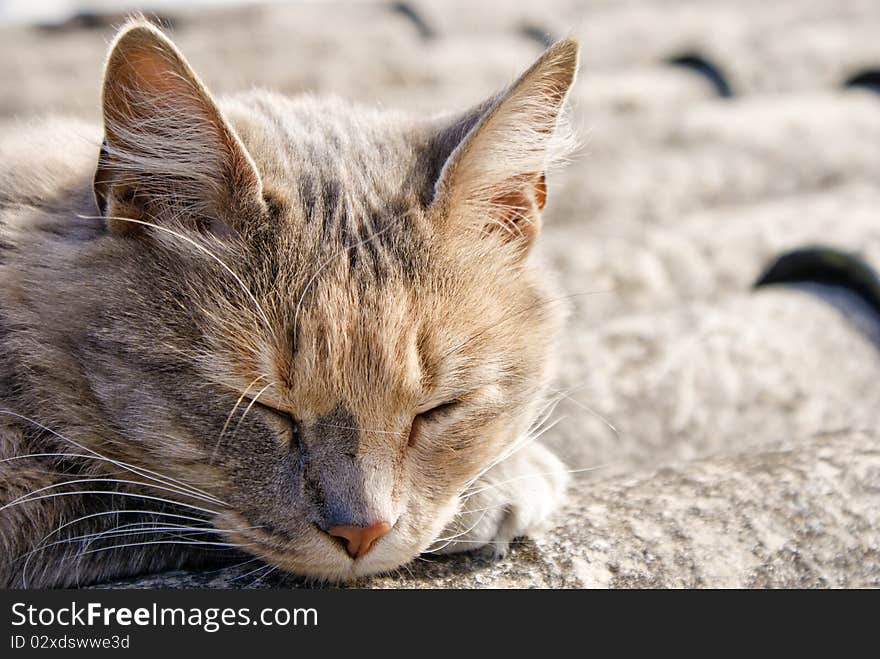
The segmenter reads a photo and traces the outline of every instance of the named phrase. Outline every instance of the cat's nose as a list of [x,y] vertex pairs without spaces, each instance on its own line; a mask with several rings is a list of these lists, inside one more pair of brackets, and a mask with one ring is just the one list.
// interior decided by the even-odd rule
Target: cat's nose
[[340,525],[331,527],[327,530],[328,534],[341,540],[345,543],[347,553],[354,559],[360,558],[368,553],[378,539],[385,535],[391,530],[392,526],[389,522],[383,520],[364,527],[349,525]]

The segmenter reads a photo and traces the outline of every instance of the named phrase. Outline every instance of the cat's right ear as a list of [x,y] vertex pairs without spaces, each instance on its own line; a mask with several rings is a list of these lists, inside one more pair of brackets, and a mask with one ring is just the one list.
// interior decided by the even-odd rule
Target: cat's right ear
[[440,229],[455,233],[471,229],[483,233],[495,231],[506,240],[520,248],[521,255],[528,252],[538,234],[547,193],[545,174],[548,166],[568,153],[574,142],[563,113],[566,97],[575,79],[578,62],[578,44],[570,39],[554,44],[517,80],[504,91],[473,110],[440,134],[438,150],[445,157],[434,187],[433,207]]
[[132,20],[117,36],[110,49],[105,68],[102,95],[104,142],[94,179],[94,191],[97,204],[113,233],[126,234],[143,230],[147,223],[157,224],[172,219],[187,218],[201,229],[225,235],[236,229],[236,220],[263,203],[260,177],[251,158],[233,129],[226,121],[209,93],[172,42],[158,29],[144,20]]

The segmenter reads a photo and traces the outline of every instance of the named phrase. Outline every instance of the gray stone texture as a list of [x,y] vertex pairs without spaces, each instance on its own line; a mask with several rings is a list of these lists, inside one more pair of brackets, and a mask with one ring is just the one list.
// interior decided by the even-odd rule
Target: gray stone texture
[[[880,68],[880,4],[873,0],[742,0],[554,0],[539,3],[411,1],[434,35],[425,39],[412,21],[385,3],[311,4],[171,13],[173,37],[212,89],[222,93],[260,85],[292,93],[308,90],[427,112],[470,105],[506,83],[541,52],[540,33],[580,37],[584,63],[571,101],[583,145],[566,169],[548,174],[549,200],[539,255],[554,268],[571,317],[560,349],[558,423],[545,437],[577,474],[567,505],[541,537],[517,543],[503,559],[479,552],[458,557],[425,557],[392,574],[354,585],[362,587],[860,587],[880,585],[880,443],[875,431],[880,404],[878,334],[870,313],[844,294],[815,287],[751,291],[751,285],[774,256],[787,249],[820,243],[859,253],[880,266],[880,96],[863,89],[844,89],[843,82],[863,69]],[[0,28],[0,128],[51,110],[97,119],[101,61],[112,28],[91,29]],[[313,585],[249,562],[237,567],[147,577],[118,585],[133,587],[249,587]],[[705,78],[665,61],[683,53],[700,53],[725,72],[735,96],[719,99]]]

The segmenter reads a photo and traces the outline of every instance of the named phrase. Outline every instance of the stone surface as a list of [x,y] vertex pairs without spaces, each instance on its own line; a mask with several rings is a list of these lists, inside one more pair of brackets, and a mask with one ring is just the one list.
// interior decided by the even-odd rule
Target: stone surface
[[[842,87],[853,74],[880,67],[880,4],[873,0],[742,0],[551,0],[535,3],[410,0],[415,19],[385,3],[303,3],[167,13],[172,35],[212,90],[222,94],[261,85],[292,94],[307,90],[428,113],[475,103],[508,82],[540,53],[543,39],[570,34],[582,39],[582,69],[572,95],[574,119],[585,144],[566,169],[548,174],[549,197],[539,254],[559,272],[560,297],[573,312],[561,346],[557,423],[545,438],[579,474],[567,507],[541,539],[519,543],[507,556],[424,557],[394,574],[359,584],[367,587],[696,586],[877,586],[880,579],[880,470],[877,435],[880,361],[876,325],[858,304],[831,290],[749,290],[764,267],[782,250],[819,243],[862,254],[880,266],[880,95]],[[123,3],[102,1],[117,16],[96,27],[0,27],[0,130],[14,131],[16,122],[51,111],[97,119],[101,61]],[[240,556],[238,567],[147,577],[124,584],[135,587],[244,587],[308,585]],[[726,76],[734,97],[719,98],[706,78],[666,61],[687,53],[703,56]]]
[[[880,587],[880,437],[873,433],[826,434],[769,451],[692,462],[603,483],[577,485],[557,523],[540,538],[517,543],[505,558],[494,558],[484,553],[446,557],[425,557],[391,575],[368,579],[351,587],[390,588],[743,587]],[[255,563],[196,574],[174,573],[110,585],[143,588],[221,587],[226,588],[290,587],[313,585],[271,573]]]

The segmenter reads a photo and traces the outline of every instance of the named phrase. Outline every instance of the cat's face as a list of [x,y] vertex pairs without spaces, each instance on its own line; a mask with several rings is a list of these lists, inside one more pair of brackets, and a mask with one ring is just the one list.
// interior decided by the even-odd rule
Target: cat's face
[[[126,439],[121,456],[208,491],[223,501],[212,521],[229,540],[287,570],[321,578],[344,579],[394,568],[428,549],[454,517],[472,481],[525,437],[540,408],[559,319],[558,305],[527,258],[544,202],[547,149],[576,64],[574,46],[564,44],[546,55],[505,94],[457,120],[416,122],[328,102],[288,100],[259,93],[228,102],[222,115],[174,48],[155,29],[136,24],[118,38],[108,62],[104,95],[106,143],[96,177],[96,194],[110,231],[88,257],[102,269],[101,328],[90,341],[91,384],[109,420]],[[382,528],[369,551],[354,552],[335,528]]]
[[[204,431],[193,433],[223,472],[221,496],[234,505],[219,527],[242,529],[229,536],[254,545],[252,549],[294,572],[331,577],[347,577],[396,567],[429,548],[452,517],[467,483],[524,435],[541,399],[550,344],[556,332],[556,307],[529,277],[505,277],[502,269],[487,262],[476,268],[471,250],[451,254],[443,239],[431,234],[427,219],[415,211],[381,218],[378,225],[391,228],[368,249],[309,246],[309,267],[298,276],[275,279],[276,292],[257,298],[269,309],[275,337],[222,348],[229,326],[208,326],[216,344],[209,357],[238,378],[228,393],[202,399]],[[366,554],[354,562],[326,532],[340,525],[368,526],[385,521],[392,529]],[[295,203],[288,207],[289,235],[306,236],[304,208]],[[217,441],[238,393],[250,388],[221,440]],[[196,379],[218,377],[214,365],[197,372]],[[259,401],[238,425],[244,410],[259,393]],[[395,253],[394,242],[404,244],[405,255]]]

